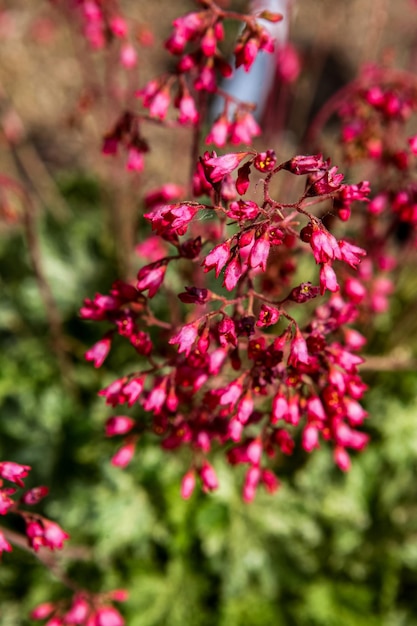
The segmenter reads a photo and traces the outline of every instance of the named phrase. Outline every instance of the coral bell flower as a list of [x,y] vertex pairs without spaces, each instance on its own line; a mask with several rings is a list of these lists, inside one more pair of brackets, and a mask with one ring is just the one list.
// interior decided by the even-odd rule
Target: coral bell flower
[[221,115],[221,116],[217,118],[212,127],[206,139],[206,144],[213,143],[219,147],[224,147],[227,141],[228,136],[230,127],[230,123],[225,115]]
[[63,549],[63,542],[69,538],[69,536],[59,525],[48,520],[43,520],[44,531],[43,538],[43,545],[51,549]]
[[114,416],[107,419],[106,424],[106,428],[105,432],[107,437],[111,437],[117,435],[123,435],[129,432],[133,428],[135,424],[135,420],[127,416]]
[[294,367],[297,367],[299,363],[309,364],[310,358],[308,352],[307,344],[299,329],[297,328],[294,338],[291,343],[290,350],[290,355],[288,361],[288,363]]
[[244,269],[242,266],[239,256],[235,256],[233,260],[229,263],[225,271],[225,275],[223,283],[223,286],[229,291],[233,290],[237,284],[242,275],[243,275]]
[[341,251],[338,243],[335,237],[323,226],[313,223],[312,226],[312,231],[310,239],[310,244],[317,264],[322,263],[326,263],[329,261],[336,259],[341,259]]
[[218,245],[208,254],[203,263],[204,267],[204,271],[207,272],[214,268],[215,268],[216,278],[218,277],[221,271],[229,260],[230,250],[230,244],[226,242]]
[[123,468],[127,466],[131,461],[134,455],[135,449],[135,444],[136,442],[132,440],[126,443],[123,447],[118,450],[111,460],[111,464],[114,466]]
[[265,272],[270,249],[270,245],[268,232],[266,232],[258,238],[255,242],[251,250],[249,258],[249,267],[254,268],[260,267],[263,272]]
[[109,606],[105,606],[98,609],[94,617],[93,626],[124,626],[125,622],[120,613],[113,607]]
[[201,479],[203,483],[203,488],[204,492],[216,490],[218,487],[218,480],[214,469],[208,462],[204,462],[204,463],[199,472]]
[[195,475],[193,471],[188,471],[184,476],[182,480],[181,487],[181,497],[184,499],[189,499],[194,491],[195,485]]
[[358,246],[348,243],[347,241],[341,240],[339,243],[339,247],[341,255],[341,259],[353,268],[355,269],[360,263],[363,256],[366,256],[366,251]]
[[235,145],[240,143],[249,144],[252,142],[252,138],[261,134],[261,129],[252,115],[248,112],[241,113],[236,113],[235,120],[231,128],[230,142]]
[[188,124],[186,123],[196,124],[199,119],[199,115],[197,111],[194,99],[189,95],[184,95],[180,100],[178,105],[179,111],[178,123],[183,124]]
[[22,479],[26,477],[31,469],[31,467],[29,466],[17,464],[17,463],[8,461],[4,461],[0,463],[0,475],[2,478],[14,483],[15,483],[21,487],[25,486]]
[[85,354],[85,360],[94,362],[94,367],[97,368],[101,367],[109,352],[111,347],[111,336],[107,335],[91,347]]
[[320,269],[320,294],[322,295],[325,293],[326,289],[332,292],[335,292],[339,290],[339,286],[338,284],[336,275],[332,267],[328,263],[323,263]]
[[279,310],[275,308],[270,306],[271,305],[262,304],[256,324],[257,327],[265,327],[270,326],[277,323],[279,319],[280,315]]
[[231,153],[218,157],[216,156],[210,157],[204,160],[204,164],[208,178],[214,183],[222,181],[225,176],[237,168],[241,161],[249,155],[249,152],[240,152],[238,153]]
[[183,326],[178,333],[169,340],[169,344],[179,344],[178,352],[180,353],[184,352],[187,357],[190,353],[192,348],[198,335],[198,327],[193,323]]
[[139,292],[148,289],[149,289],[149,298],[152,298],[157,292],[163,281],[167,267],[166,262],[157,261],[144,267],[137,274],[138,282],[136,286]]

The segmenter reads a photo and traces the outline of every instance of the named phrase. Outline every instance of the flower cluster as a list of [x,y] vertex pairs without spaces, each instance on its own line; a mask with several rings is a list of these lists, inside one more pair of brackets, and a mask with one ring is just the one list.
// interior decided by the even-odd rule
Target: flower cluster
[[[250,143],[253,137],[260,134],[260,129],[251,112],[253,106],[240,102],[236,102],[233,120],[229,122],[228,109],[232,97],[219,90],[217,76],[230,77],[232,73],[232,68],[219,48],[219,44],[224,38],[224,21],[230,19],[241,22],[245,25],[234,49],[236,67],[243,66],[247,72],[260,51],[272,52],[275,48],[272,37],[253,15],[243,15],[225,10],[211,0],[202,3],[203,9],[195,12],[191,12],[174,20],[172,33],[165,44],[168,51],[178,58],[175,72],[150,81],[146,86],[136,93],[152,117],[162,120],[166,118],[171,102],[178,111],[178,122],[182,125],[199,123],[199,115],[196,103],[199,94],[218,93],[225,98],[225,110],[215,121],[206,141],[223,147],[227,141],[233,144]],[[279,15],[268,13],[261,16],[273,22],[280,19]]]
[[107,1],[109,0],[55,0],[58,5],[62,5],[62,8],[70,13],[75,12],[80,21],[84,36],[93,50],[100,50],[108,46],[114,42],[118,44],[119,60],[121,65],[128,69],[135,67],[137,60],[137,54],[136,49],[129,37],[129,24],[120,11],[117,0]]
[[[208,454],[220,446],[231,464],[248,466],[242,495],[247,502],[254,498],[258,484],[273,492],[279,484],[272,467],[281,454],[291,454],[299,439],[305,452],[311,452],[323,441],[332,442],[336,465],[347,471],[350,461],[347,449],[360,450],[366,445],[367,436],[359,429],[367,415],[359,402],[366,388],[357,370],[363,359],[357,354],[365,339],[350,327],[358,315],[355,299],[338,294],[361,262],[366,252],[356,245],[331,233],[312,208],[325,202],[342,203],[348,212],[353,203],[367,199],[368,184],[350,185],[343,182],[343,175],[320,155],[303,155],[278,164],[273,150],[260,153],[253,151],[217,156],[214,152],[201,157],[198,170],[199,185],[213,204],[185,201],[157,205],[145,215],[156,234],[176,250],[140,268],[135,286],[116,281],[108,295],[97,294],[93,300],[86,300],[81,312],[82,318],[110,323],[113,327],[85,354],[98,368],[106,357],[114,332],[126,337],[146,362],[141,370],[117,380],[100,392],[110,406],[141,406],[141,416],[137,419],[124,414],[111,415],[106,424],[107,437],[123,437],[123,444],[113,458],[113,465],[124,467],[131,461],[139,436],[148,429],[161,436],[163,449],[172,450],[184,445],[190,449],[190,466],[185,475],[181,490],[183,497],[190,497],[198,476],[205,491],[215,490],[219,484]],[[185,322],[173,325],[171,320],[156,317],[150,301],[164,290],[164,281],[169,265],[181,261],[192,265],[187,275],[196,277],[177,298],[192,310],[184,309]],[[281,203],[271,197],[272,180],[283,170],[305,178],[305,188],[297,202]],[[318,284],[307,281],[291,286],[290,279],[300,253],[309,254],[319,267]],[[264,275],[276,268],[288,277],[280,286],[280,299],[275,298],[276,291],[265,288]],[[259,185],[259,177],[263,177],[263,201],[245,200],[254,183]],[[202,229],[198,214],[209,211],[217,226]],[[289,309],[307,304],[304,323],[297,322]],[[310,301],[328,293],[332,296],[312,311]],[[216,280],[220,278],[227,294],[223,296]]]
[[[364,72],[359,81],[353,83],[340,101],[335,97],[334,107],[328,107],[328,115],[335,108],[341,121],[341,144],[348,164],[369,161],[374,172],[373,193],[364,210],[356,211],[354,217],[357,242],[367,247],[367,260],[359,267],[357,277],[349,277],[344,286],[344,293],[369,314],[364,320],[369,319],[369,315],[386,311],[389,304],[389,296],[394,292],[394,281],[393,272],[396,268],[398,256],[415,247],[417,240],[417,187],[415,181],[417,146],[416,135],[410,133],[410,127],[417,111],[417,84],[413,75],[403,71],[396,71],[388,68],[370,67]],[[340,218],[347,214],[343,195],[335,204]],[[347,193],[356,195],[358,190],[351,188]]]
[[[18,515],[25,521],[27,538],[30,547],[36,551],[41,547],[46,547],[50,549],[62,549],[64,541],[70,536],[57,524],[36,513],[31,512],[21,509],[22,504],[30,506],[38,504],[48,493],[48,488],[43,486],[33,488],[24,492],[18,500],[14,500],[12,496],[16,495],[17,487],[3,487],[3,479],[24,488],[24,481],[32,467],[9,461],[1,461],[0,466],[0,515],[13,514]],[[5,551],[10,552],[12,548],[4,533],[0,530],[0,554]]]
[[123,626],[125,622],[119,611],[110,604],[112,602],[124,602],[127,598],[127,592],[123,589],[119,589],[105,594],[95,595],[84,592],[78,592],[74,594],[72,601],[69,607],[61,601],[56,603],[48,602],[38,605],[31,613],[31,618],[35,620],[41,620],[48,619],[46,626],[59,626],[68,625],[91,626]]

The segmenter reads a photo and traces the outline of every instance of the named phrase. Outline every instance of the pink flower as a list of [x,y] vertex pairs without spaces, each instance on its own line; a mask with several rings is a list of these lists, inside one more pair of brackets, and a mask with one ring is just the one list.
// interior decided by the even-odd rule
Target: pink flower
[[229,133],[230,123],[225,115],[222,115],[217,118],[212,127],[206,139],[205,143],[208,144],[213,143],[219,147],[224,147],[227,141],[227,138]]
[[238,419],[241,424],[245,424],[248,420],[253,412],[254,404],[252,394],[249,389],[243,396],[240,400],[237,411],[237,415]]
[[144,160],[143,153],[138,150],[134,147],[130,147],[128,151],[128,158],[126,164],[126,169],[129,171],[134,171],[139,172],[143,171],[144,167]]
[[202,51],[205,56],[210,57],[214,55],[216,51],[217,41],[213,28],[208,28],[205,33],[201,41],[200,46]]
[[137,53],[134,47],[131,44],[127,43],[122,46],[120,57],[120,61],[123,66],[127,69],[131,69],[135,67],[137,63]]
[[43,521],[44,530],[43,539],[43,545],[51,549],[63,549],[63,542],[68,539],[69,539],[69,535],[57,524],[45,519]]
[[326,289],[332,292],[337,292],[340,288],[337,279],[336,274],[330,264],[326,263],[321,265],[320,272],[320,294],[322,295],[325,293]]
[[251,250],[248,261],[250,267],[255,268],[260,267],[262,271],[266,271],[266,266],[269,254],[270,249],[270,245],[268,232],[266,232],[256,239],[254,244]]
[[235,169],[236,169],[241,161],[251,153],[248,152],[242,152],[238,153],[231,153],[221,156],[209,157],[203,162],[208,172],[209,179],[213,182],[220,182],[226,175],[231,173]]
[[168,89],[160,89],[154,96],[149,106],[149,112],[152,117],[156,117],[162,120],[167,116],[168,109],[170,102],[170,94]]
[[111,347],[111,336],[107,335],[91,347],[85,354],[85,360],[94,362],[94,367],[98,368],[101,367],[109,352]]
[[179,344],[178,352],[180,353],[184,352],[187,357],[190,353],[192,348],[198,336],[198,327],[193,323],[183,326],[178,333],[169,340],[169,344]]
[[90,610],[90,606],[86,599],[76,594],[73,599],[72,605],[69,611],[65,615],[65,622],[69,624],[83,624],[87,618],[89,614]]
[[181,497],[184,499],[189,499],[194,491],[195,485],[195,476],[194,471],[188,471],[184,476],[182,480],[181,487]]
[[261,471],[258,467],[254,466],[249,468],[246,474],[243,490],[243,500],[248,503],[252,501],[256,494],[256,488],[259,483],[261,476]]
[[178,120],[180,124],[185,124],[189,123],[194,124],[198,123],[199,115],[196,108],[194,99],[189,95],[184,95],[179,102],[179,115]]
[[362,349],[367,342],[367,340],[362,334],[355,330],[350,328],[345,328],[344,333],[345,343],[347,347],[353,350],[358,350]]
[[236,404],[242,394],[243,389],[242,388],[242,383],[239,381],[234,381],[228,385],[222,393],[220,397],[220,401],[219,401],[221,405]]
[[230,253],[230,244],[226,242],[218,245],[208,254],[203,263],[204,267],[204,271],[207,272],[214,268],[215,268],[216,278],[218,277],[221,271],[228,261]]
[[297,328],[295,335],[291,343],[290,348],[290,354],[288,360],[289,365],[296,367],[301,363],[307,364],[311,361],[308,352],[307,344],[299,329]]
[[288,402],[286,397],[281,393],[275,395],[273,400],[271,422],[274,424],[281,419],[285,419],[288,412]]
[[263,450],[262,443],[259,439],[253,439],[249,444],[246,451],[247,455],[248,461],[254,465],[259,465],[262,455]]
[[236,190],[239,195],[244,195],[248,189],[250,182],[251,165],[251,161],[249,161],[244,164],[238,169],[238,173],[236,181]]
[[345,472],[349,470],[351,465],[350,457],[346,451],[343,447],[337,446],[334,451],[334,460],[340,469]]
[[274,473],[269,470],[262,470],[261,476],[261,480],[267,491],[271,494],[276,492],[280,486],[280,484],[277,478]]
[[235,120],[231,127],[230,134],[231,132],[230,142],[235,145],[240,143],[249,144],[252,142],[253,137],[261,135],[261,129],[250,112],[244,112],[235,114]]
[[110,437],[117,435],[123,435],[131,431],[135,424],[135,420],[127,416],[114,416],[107,419],[106,424],[106,436]]
[[256,158],[254,160],[254,167],[259,171],[264,172],[268,172],[272,171],[275,167],[277,162],[276,153],[272,150],[268,150],[257,154]]
[[298,395],[294,395],[289,399],[288,408],[288,413],[284,418],[286,422],[292,425],[297,426],[300,420],[300,412],[299,399]]
[[50,549],[62,549],[64,540],[69,539],[69,535],[57,524],[46,519],[42,519],[42,522],[31,518],[26,519],[26,534],[32,548],[36,551],[42,546],[48,547]]
[[228,265],[225,271],[223,286],[229,291],[233,290],[236,286],[244,271],[239,257],[236,255]]
[[327,170],[328,168],[328,162],[324,161],[321,153],[316,155],[300,155],[293,158],[285,163],[283,169],[285,169],[296,175],[304,175]]
[[141,394],[142,393],[146,377],[144,375],[140,377],[135,377],[128,382],[123,386],[123,394],[127,402],[129,407],[133,406],[136,402]]
[[118,37],[122,38],[126,37],[128,29],[126,21],[120,16],[116,16],[111,17],[109,24],[112,33]]
[[326,414],[322,402],[318,396],[310,396],[307,401],[307,414],[309,418],[322,421],[326,421]]
[[250,220],[255,219],[258,215],[260,211],[259,206],[255,202],[251,201],[238,200],[230,203],[227,215],[230,219],[234,219],[239,221]]
[[236,69],[237,68],[243,65],[244,69],[248,72],[252,65],[258,53],[259,49],[259,44],[256,39],[252,37],[245,42],[238,42],[234,50],[236,62],[235,60]]
[[214,68],[211,64],[207,64],[201,68],[199,73],[194,83],[194,88],[198,91],[203,90],[209,92],[215,92],[217,88],[217,83],[216,76]]
[[319,447],[318,438],[319,432],[316,426],[309,424],[303,431],[302,442],[302,446],[305,451],[310,452],[315,448]]
[[111,460],[111,464],[114,466],[123,468],[127,466],[131,461],[134,455],[136,442],[132,440],[128,442],[122,447],[118,450]]
[[316,261],[316,263],[327,263],[332,260],[341,258],[341,253],[338,242],[334,236],[322,226],[318,226],[315,222],[312,226],[313,229],[310,240],[310,244]]
[[30,615],[31,619],[37,620],[41,620],[47,618],[55,609],[55,605],[49,602],[47,603],[43,603],[39,605],[32,610]]
[[366,251],[359,247],[342,240],[339,241],[339,246],[341,257],[339,257],[349,265],[355,269],[360,262],[363,256],[366,256]]
[[257,327],[267,327],[272,325],[278,322],[280,317],[280,311],[274,307],[270,306],[271,305],[262,304],[256,324]]
[[26,492],[22,497],[22,501],[26,504],[32,506],[39,502],[47,495],[49,491],[48,487],[44,486],[39,486],[31,489]]
[[293,83],[299,76],[301,69],[301,61],[298,53],[294,46],[287,44],[277,51],[277,72],[282,81],[288,83]]
[[98,609],[95,614],[94,621],[92,626],[124,626],[125,622],[120,613],[114,608],[109,606],[105,606]]
[[137,274],[138,282],[136,286],[139,291],[149,290],[149,298],[152,298],[157,292],[163,281],[167,267],[166,262],[158,261],[145,266]]
[[212,491],[218,489],[218,480],[214,469],[208,462],[204,462],[203,466],[201,467],[199,472],[201,479],[203,483],[203,491]]
[[356,278],[349,278],[345,280],[344,289],[346,294],[353,303],[357,304],[363,301],[366,296],[367,291],[365,286]]
[[350,424],[357,426],[362,424],[364,419],[368,414],[358,402],[354,400],[350,399],[345,402],[346,416]]
[[14,483],[15,483],[21,487],[25,487],[22,479],[26,477],[32,468],[28,466],[9,461],[0,462],[0,475],[2,478]]

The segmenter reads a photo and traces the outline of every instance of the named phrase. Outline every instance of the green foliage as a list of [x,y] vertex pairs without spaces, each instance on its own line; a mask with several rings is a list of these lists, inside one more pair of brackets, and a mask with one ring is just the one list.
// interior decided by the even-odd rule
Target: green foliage
[[[52,492],[40,509],[69,531],[73,540],[58,560],[79,583],[97,591],[126,586],[132,595],[123,610],[128,626],[211,626],[262,626],[266,624],[308,626],[411,626],[416,623],[417,543],[417,437],[416,420],[417,374],[409,373],[374,375],[368,399],[369,425],[372,440],[368,450],[354,458],[351,472],[344,476],[334,467],[330,451],[325,446],[308,460],[304,457],[279,470],[284,484],[275,497],[260,493],[252,505],[243,504],[240,495],[241,475],[224,464],[216,463],[222,487],[213,495],[195,494],[187,503],[179,498],[179,484],[189,459],[161,451],[151,435],[140,441],[137,456],[128,471],[114,468],[107,463],[117,444],[104,440],[101,427],[111,411],[96,396],[97,390],[119,375],[119,363],[136,362],[133,350],[114,357],[98,372],[83,362],[83,353],[99,336],[95,327],[79,321],[77,311],[83,298],[109,286],[116,272],[112,244],[102,220],[101,198],[94,180],[67,179],[62,188],[73,214],[62,223],[45,216],[41,221],[41,243],[45,270],[61,312],[70,345],[75,392],[64,387],[48,333],[45,312],[19,230],[3,237],[0,243],[3,301],[0,316],[0,343],[1,457],[33,465],[30,485],[49,484]],[[5,554],[0,569],[0,623],[6,626],[31,623],[24,617],[36,603],[65,596],[64,587],[28,552],[15,548],[12,554]]]

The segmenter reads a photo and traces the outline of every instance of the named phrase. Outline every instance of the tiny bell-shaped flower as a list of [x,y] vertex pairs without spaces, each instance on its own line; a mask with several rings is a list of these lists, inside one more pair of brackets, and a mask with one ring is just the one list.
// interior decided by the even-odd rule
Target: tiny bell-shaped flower
[[204,492],[216,490],[218,487],[218,480],[214,468],[206,461],[200,469],[199,472],[203,484],[203,488]]
[[125,622],[118,610],[113,607],[109,606],[105,606],[98,609],[95,614],[94,619],[93,626],[124,626]]
[[107,437],[111,437],[117,435],[122,435],[126,434],[131,431],[135,424],[135,420],[127,416],[114,416],[107,419],[106,424],[105,433]]
[[182,480],[181,487],[181,497],[184,499],[189,499],[194,491],[195,485],[195,472],[191,470],[185,474]]
[[14,483],[21,487],[24,487],[23,479],[27,476],[29,472],[32,468],[30,466],[24,465],[9,461],[0,462],[0,476],[4,479]]
[[209,180],[214,183],[222,181],[225,176],[237,168],[241,161],[251,153],[248,152],[242,152],[238,153],[231,153],[221,156],[210,157],[204,161],[204,164]]
[[230,244],[227,242],[218,245],[208,254],[203,263],[204,271],[207,272],[214,268],[215,268],[216,278],[218,277],[221,271],[229,260],[230,252]]
[[166,262],[158,261],[143,267],[137,274],[138,282],[136,286],[139,291],[149,290],[149,298],[152,298],[157,292],[163,281],[167,267]]
[[198,327],[195,323],[191,323],[183,326],[177,334],[172,337],[169,341],[170,344],[179,344],[178,352],[180,353],[184,352],[187,357],[190,353],[192,348],[198,336]]
[[270,248],[269,236],[268,232],[264,232],[260,237],[256,239],[254,244],[251,250],[248,261],[251,268],[255,268],[260,267],[262,271],[266,272],[266,266],[269,254]]
[[109,333],[100,340],[89,349],[85,354],[85,360],[94,362],[94,367],[98,368],[102,365],[108,354],[111,348],[111,341],[112,333]]
[[136,441],[132,440],[127,442],[124,446],[118,450],[111,460],[111,464],[114,466],[123,468],[127,466],[131,461],[134,455],[135,449]]
[[232,260],[228,265],[225,271],[223,286],[229,291],[233,290],[236,286],[243,273],[244,270],[239,256],[235,256]]

